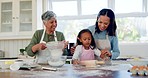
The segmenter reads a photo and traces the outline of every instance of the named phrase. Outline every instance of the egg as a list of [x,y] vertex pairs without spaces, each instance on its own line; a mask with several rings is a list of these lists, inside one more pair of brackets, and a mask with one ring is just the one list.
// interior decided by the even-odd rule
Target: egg
[[148,67],[146,67],[145,74],[147,77],[148,75]]
[[133,75],[137,75],[139,67],[137,66],[133,66],[130,71]]
[[139,75],[143,76],[145,72],[146,68],[145,66],[139,66],[138,75]]

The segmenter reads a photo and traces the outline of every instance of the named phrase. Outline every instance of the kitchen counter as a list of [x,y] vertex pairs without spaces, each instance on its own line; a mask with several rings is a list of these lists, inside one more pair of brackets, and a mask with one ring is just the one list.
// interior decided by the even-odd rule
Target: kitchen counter
[[[98,66],[94,68],[88,68],[80,66],[74,66],[71,64],[65,64],[63,67],[59,68],[57,68],[57,71],[45,70],[37,69],[25,70],[21,70],[13,71],[9,69],[0,69],[0,78],[139,78],[148,77],[146,76],[135,76],[131,74],[133,73],[128,72],[128,68],[129,70],[132,66],[129,64],[113,64],[109,66]],[[44,67],[49,67],[48,65]]]

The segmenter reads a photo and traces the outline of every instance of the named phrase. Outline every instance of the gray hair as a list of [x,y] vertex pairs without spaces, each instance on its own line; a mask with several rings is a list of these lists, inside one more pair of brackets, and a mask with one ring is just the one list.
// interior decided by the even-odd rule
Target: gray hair
[[43,21],[47,21],[51,19],[52,17],[56,17],[56,14],[52,11],[45,11],[47,12],[43,13],[41,17]]

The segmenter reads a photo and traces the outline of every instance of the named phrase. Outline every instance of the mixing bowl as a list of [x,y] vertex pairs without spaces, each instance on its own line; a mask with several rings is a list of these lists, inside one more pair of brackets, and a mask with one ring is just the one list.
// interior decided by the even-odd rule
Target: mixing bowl
[[48,62],[49,66],[54,67],[61,67],[65,64],[67,57],[68,56],[62,56],[58,58],[56,57],[57,58],[53,57],[48,58]]

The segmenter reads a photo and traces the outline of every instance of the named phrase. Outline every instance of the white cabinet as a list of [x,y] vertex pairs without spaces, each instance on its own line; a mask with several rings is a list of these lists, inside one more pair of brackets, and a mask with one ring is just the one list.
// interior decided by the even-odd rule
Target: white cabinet
[[32,35],[36,29],[37,14],[36,10],[37,12],[37,4],[36,0],[0,0],[0,37],[5,39],[10,38],[10,39],[17,38],[23,38],[28,37],[28,38],[32,36]]

